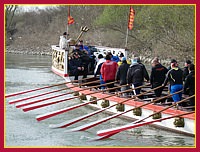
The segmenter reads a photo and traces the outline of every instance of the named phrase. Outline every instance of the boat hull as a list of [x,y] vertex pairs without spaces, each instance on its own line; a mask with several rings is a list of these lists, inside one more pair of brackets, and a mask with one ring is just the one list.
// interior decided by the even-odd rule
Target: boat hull
[[[164,121],[153,123],[152,126],[179,133],[191,136],[195,136],[195,114],[189,114],[181,117],[184,119],[184,126],[182,127],[177,127],[174,123],[176,118],[169,119]],[[139,120],[149,116],[150,115],[163,109],[167,107],[151,104],[149,104],[141,108],[141,116],[138,116],[133,113],[133,111],[128,112],[121,115],[121,117],[132,120],[132,121],[137,120]],[[79,95],[86,95],[86,100],[82,100],[82,102],[87,102],[92,100],[90,99],[99,99],[107,96],[107,94],[99,92],[89,90],[79,91]],[[137,107],[142,105],[147,102],[142,100],[138,100],[132,99],[124,103],[124,111],[126,111]],[[177,108],[169,108],[161,113],[161,118],[163,118],[175,115],[186,113],[186,111],[177,110]],[[119,103],[125,100],[126,98],[116,96],[112,96],[105,99],[109,101],[109,106],[116,105],[114,104]],[[102,102],[105,100],[98,100],[96,104],[89,104],[89,106],[99,109],[102,109]],[[112,114],[121,113],[123,113],[116,109],[116,106],[112,107],[104,111],[110,113]],[[156,120],[151,117],[143,121],[151,121]],[[79,90],[81,88],[76,87],[72,89],[74,90],[73,91]],[[72,87],[74,85],[72,84],[68,84],[67,83],[68,87]],[[87,94],[91,94],[92,95],[87,95]]]

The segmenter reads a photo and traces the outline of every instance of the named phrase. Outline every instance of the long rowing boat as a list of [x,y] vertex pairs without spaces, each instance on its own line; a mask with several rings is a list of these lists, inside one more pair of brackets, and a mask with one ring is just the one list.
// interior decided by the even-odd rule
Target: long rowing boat
[[[36,116],[36,120],[41,121],[78,108],[84,106],[88,105],[96,109],[94,112],[88,113],[76,118],[56,124],[50,124],[49,128],[63,128],[71,125],[95,115],[102,112],[106,112],[112,115],[111,116],[65,131],[67,132],[84,131],[117,117],[122,117],[130,120],[131,123],[123,126],[97,131],[98,138],[94,138],[93,140],[98,140],[108,138],[127,129],[138,127],[149,124],[156,127],[191,136],[195,136],[196,124],[194,111],[192,111],[189,106],[187,110],[179,109],[176,107],[179,103],[188,101],[192,97],[184,97],[184,99],[174,104],[171,102],[165,102],[165,104],[158,104],[158,102],[170,99],[173,94],[168,94],[168,92],[163,93],[162,97],[155,98],[154,91],[162,86],[151,89],[149,83],[145,83],[144,85],[123,91],[119,91],[122,86],[116,84],[116,82],[108,82],[111,83],[115,83],[115,87],[113,88],[102,90],[97,89],[105,84],[99,85],[99,78],[95,78],[90,76],[87,78],[79,80],[71,80],[67,67],[68,63],[68,51],[61,49],[57,46],[52,46],[53,51],[52,58],[52,71],[64,78],[65,82],[49,86],[42,87],[9,94],[4,97],[8,98],[29,93],[31,92],[35,92],[39,90],[43,90],[57,86],[65,85],[65,88],[46,92],[30,96],[9,101],[9,104],[16,104],[16,108],[21,108],[25,112],[41,108],[55,104],[68,101],[79,97],[82,103],[60,109]],[[101,54],[105,54],[109,51],[116,55],[120,53],[127,55],[126,49],[120,49],[104,47],[96,47],[95,55]],[[140,87],[142,90],[140,94],[126,97],[122,96],[126,92],[130,92]],[[57,93],[70,88],[72,91],[56,95],[50,95],[56,92]],[[74,94],[75,95],[57,100],[56,98],[62,96],[69,95]],[[41,97],[49,94],[50,96],[30,101],[29,100],[37,97]],[[108,93],[111,89],[115,89],[117,93]],[[175,94],[181,92],[181,91],[174,93]]]
[[[124,102],[125,98],[117,95],[114,95],[107,98],[108,94],[100,92],[96,90],[87,89],[79,92],[80,87],[72,87],[75,85],[72,83],[65,84],[73,90],[73,91],[77,91],[82,96],[81,101],[85,103],[89,103],[88,105],[113,114],[118,115],[125,118],[133,120],[142,120],[146,122],[150,122],[154,120],[168,117],[173,117],[171,118],[164,121],[156,121],[152,124],[153,126],[188,135],[193,136],[195,135],[195,113],[183,115],[189,111],[178,109],[173,105],[167,109],[165,104],[165,106],[156,104],[153,102],[154,96],[152,92],[146,94],[148,95],[143,95],[143,99],[137,98],[130,99]],[[64,78],[66,82],[70,82],[69,72],[67,68],[68,56],[68,51],[61,49],[57,46],[53,45],[52,48],[53,53],[52,60],[52,71]],[[105,54],[110,51],[113,55],[117,55],[122,52],[127,56],[127,52],[125,49],[121,49],[105,47],[95,47],[97,51],[93,53],[96,56],[101,53],[101,54]],[[82,126],[78,128],[72,129],[72,131],[83,130],[89,129],[95,125],[90,124],[86,127]],[[68,126],[64,122],[63,124],[53,125],[52,128]],[[104,120],[101,120],[96,124],[93,122],[96,126],[100,122],[104,122]],[[180,117],[174,117],[172,116],[181,115]],[[96,100],[96,102],[91,102],[92,100]],[[148,102],[150,104],[143,105]],[[149,97],[151,101],[148,101]],[[80,120],[84,118],[81,117]]]

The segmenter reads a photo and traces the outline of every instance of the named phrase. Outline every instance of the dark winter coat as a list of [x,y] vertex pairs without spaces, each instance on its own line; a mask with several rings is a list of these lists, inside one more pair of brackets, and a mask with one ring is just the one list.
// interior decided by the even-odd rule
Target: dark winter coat
[[127,76],[127,72],[129,68],[129,66],[131,65],[127,64],[127,62],[123,62],[119,67],[116,74],[116,80],[118,81],[119,79],[120,83],[119,81],[120,85],[123,85],[127,83],[127,79],[126,81]]
[[174,85],[179,84],[183,84],[182,78],[183,74],[183,71],[181,69],[177,67],[178,68],[173,68],[170,70],[168,72],[166,76],[166,78],[164,82],[164,87],[166,85],[169,80],[171,86]]
[[143,83],[144,81],[144,77],[148,82],[149,80],[149,78],[148,73],[147,73],[145,68],[141,65],[137,63],[133,64],[129,67],[127,74],[127,82],[128,84],[133,83],[133,84],[136,83]]
[[[192,70],[186,78],[184,86],[184,93],[186,92],[190,92],[189,93],[190,96],[195,94],[195,72],[193,71]],[[188,89],[189,91],[186,90]]]
[[186,78],[189,73],[188,67],[184,67],[183,70],[183,80],[184,82]]
[[155,84],[155,86],[163,84],[164,81],[166,77],[167,72],[168,72],[167,68],[160,64],[155,65],[153,68],[152,66],[150,78],[150,83],[154,86]]
[[70,60],[69,61],[69,69],[72,73],[76,71],[77,69],[78,71],[78,67],[82,67],[83,66],[83,62],[82,62],[81,58],[74,58]]

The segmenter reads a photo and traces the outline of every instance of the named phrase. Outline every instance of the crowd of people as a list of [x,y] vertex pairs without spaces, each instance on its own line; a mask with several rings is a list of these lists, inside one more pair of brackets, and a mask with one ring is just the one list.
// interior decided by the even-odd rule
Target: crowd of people
[[[195,66],[189,59],[185,63],[185,67],[182,69],[179,67],[177,62],[174,58],[171,61],[169,69],[162,65],[157,57],[154,58],[151,63],[152,67],[149,75],[144,64],[142,64],[139,57],[135,57],[135,58],[131,60],[131,64],[128,63],[126,57],[120,57],[118,62],[112,59],[111,53],[109,51],[104,60],[103,55],[100,54],[98,58],[99,58],[95,70],[95,76],[100,75],[101,84],[110,82],[114,81],[118,81],[121,86],[122,84],[121,91],[130,89],[130,84],[133,90],[132,94],[136,95],[140,94],[141,88],[137,88],[143,85],[145,80],[151,84],[152,89],[157,87],[154,91],[156,97],[161,97],[164,87],[169,83],[169,90],[172,95],[173,102],[177,102],[182,100],[182,93],[191,96],[195,94]],[[183,102],[178,105],[183,107],[188,106],[195,107],[195,98],[190,98],[189,102]],[[106,86],[109,88],[112,88],[114,84]],[[127,92],[122,95],[127,96]],[[179,93],[175,93],[182,90],[184,90]]]
[[[173,94],[172,98],[174,102],[182,101],[182,93],[186,94],[190,96],[195,95],[195,65],[189,60],[185,60],[185,66],[182,70],[175,59],[172,59],[169,67],[167,68],[161,64],[157,57],[154,58],[151,63],[152,67],[149,75],[144,64],[142,64],[139,57],[135,57],[130,61],[128,61],[122,52],[119,56],[114,56],[111,52],[107,52],[105,57],[101,54],[99,54],[97,60],[90,49],[88,45],[84,45],[81,39],[78,44],[76,44],[69,59],[68,67],[71,74],[74,75],[74,80],[78,80],[78,75],[83,75],[83,78],[86,78],[88,74],[88,64],[93,72],[95,77],[99,76],[100,80],[100,84],[108,83],[110,84],[99,87],[101,89],[110,88],[114,88],[114,83],[110,83],[111,82],[118,81],[120,85],[122,85],[125,87],[121,87],[121,91],[124,91],[130,89],[130,85],[133,89],[133,94],[136,95],[140,94],[141,88],[138,87],[143,85],[145,80],[150,83],[152,88],[159,88],[154,91],[156,97],[161,97],[163,89],[168,83],[170,93]],[[60,47],[65,49],[66,45],[71,40],[67,40],[67,33],[65,32],[60,40]],[[189,102],[178,104],[181,106],[195,106],[195,98],[190,98]],[[115,92],[115,89],[109,89],[109,92]],[[129,94],[124,92],[123,96],[127,96]],[[182,90],[184,92],[177,93],[175,92]],[[64,43],[61,41],[65,41]]]

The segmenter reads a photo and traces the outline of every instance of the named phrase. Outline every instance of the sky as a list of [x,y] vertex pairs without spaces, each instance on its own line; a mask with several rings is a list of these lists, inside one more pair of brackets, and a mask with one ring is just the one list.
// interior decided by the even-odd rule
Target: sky
[[[23,6],[18,6],[20,7],[25,11],[33,10],[38,9],[44,9],[48,7],[50,7],[50,5],[21,5]],[[52,4],[51,6],[53,6]]]

